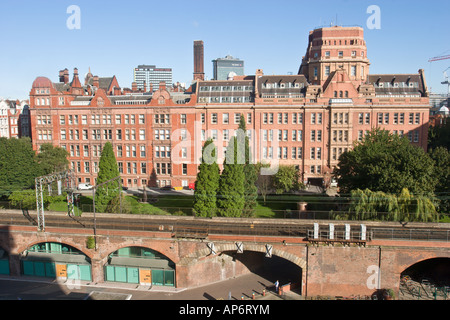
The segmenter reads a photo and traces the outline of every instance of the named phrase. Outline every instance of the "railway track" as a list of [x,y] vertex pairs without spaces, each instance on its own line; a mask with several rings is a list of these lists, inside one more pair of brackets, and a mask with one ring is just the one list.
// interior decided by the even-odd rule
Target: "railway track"
[[[92,214],[86,214],[81,217],[73,217],[60,213],[45,213],[45,227],[94,229],[99,230],[119,230],[157,232],[170,232],[174,238],[188,238],[205,239],[210,235],[270,236],[281,237],[292,237],[310,240],[315,221],[301,220],[281,220],[249,219],[215,219],[166,216],[149,216],[97,214],[95,220]],[[370,222],[363,222],[367,225],[366,240],[406,240],[450,242],[450,228],[438,227],[434,224],[427,226],[426,224],[414,225],[407,227],[390,223],[385,226],[379,223],[371,225]],[[13,225],[24,226],[37,226],[37,214],[18,210],[0,211],[0,226],[9,226]],[[318,240],[328,240],[328,223],[335,223],[334,239],[338,241],[344,239],[345,230],[344,222],[336,221],[322,221],[318,233]],[[360,223],[351,221],[350,239],[361,240]]]

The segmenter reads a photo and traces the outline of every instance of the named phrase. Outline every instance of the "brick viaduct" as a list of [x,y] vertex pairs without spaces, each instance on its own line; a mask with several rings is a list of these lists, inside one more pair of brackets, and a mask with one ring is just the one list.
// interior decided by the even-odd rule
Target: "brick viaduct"
[[[34,244],[45,242],[57,242],[69,245],[81,251],[91,260],[92,280],[99,283],[104,281],[104,266],[110,254],[121,248],[133,246],[146,247],[164,254],[176,264],[176,288],[188,288],[224,280],[251,272],[252,267],[265,262],[264,254],[254,254],[255,252],[266,253],[267,245],[272,246],[272,255],[285,259],[300,267],[298,280],[301,284],[302,294],[307,296],[322,295],[370,295],[376,290],[369,286],[376,277],[375,270],[380,270],[380,288],[393,288],[398,293],[401,273],[409,267],[421,261],[434,258],[450,258],[450,242],[376,240],[368,241],[365,246],[355,245],[313,245],[303,239],[261,236],[209,235],[207,240],[181,239],[173,238],[170,232],[157,232],[102,230],[97,230],[97,249],[87,249],[86,244],[87,237],[92,235],[92,230],[47,227],[44,232],[37,232],[36,227],[26,226],[0,226],[0,246],[9,254],[11,275],[20,276],[20,254]],[[236,241],[243,243],[243,253],[237,253]],[[215,255],[208,246],[210,242],[214,243]]]

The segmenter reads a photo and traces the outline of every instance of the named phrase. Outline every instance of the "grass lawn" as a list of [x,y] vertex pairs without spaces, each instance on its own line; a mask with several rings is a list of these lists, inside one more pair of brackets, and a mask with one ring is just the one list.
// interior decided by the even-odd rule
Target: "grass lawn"
[[[140,202],[139,196],[130,195],[126,195],[122,205],[123,213],[138,214],[167,215],[192,215],[193,195],[172,195],[161,195],[157,197],[157,201],[151,202],[152,197],[148,197],[149,203]],[[268,195],[266,198],[266,203],[264,203],[263,198],[259,196],[255,216],[257,218],[283,218],[286,210],[297,210],[297,203],[305,201],[313,205],[314,203],[323,205],[323,198],[319,195],[302,195],[287,194],[283,195]],[[80,200],[75,209],[75,213],[78,214],[82,212],[92,212],[92,196],[81,196]],[[67,210],[67,202],[58,202],[50,205],[48,210],[66,212]]]

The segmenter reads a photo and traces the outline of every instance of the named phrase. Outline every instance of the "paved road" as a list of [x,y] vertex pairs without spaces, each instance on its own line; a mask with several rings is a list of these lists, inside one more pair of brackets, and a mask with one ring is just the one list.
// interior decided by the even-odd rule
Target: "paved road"
[[[242,300],[251,300],[254,292],[255,294],[255,299],[281,299],[277,295],[271,294],[271,288],[274,284],[260,275],[252,274],[244,276],[213,284],[187,290],[163,287],[154,287],[150,289],[142,286],[127,284],[113,283],[96,285],[84,283],[78,288],[73,288],[72,283],[57,283],[43,279],[16,279],[0,278],[0,300],[85,300],[90,293],[90,299],[109,300],[220,300]],[[266,296],[262,297],[263,289],[266,289]],[[295,298],[300,299],[299,295]]]

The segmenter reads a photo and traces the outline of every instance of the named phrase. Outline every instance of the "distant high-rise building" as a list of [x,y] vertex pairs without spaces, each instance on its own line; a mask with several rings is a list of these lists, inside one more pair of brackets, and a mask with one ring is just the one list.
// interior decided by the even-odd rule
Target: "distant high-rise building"
[[195,40],[197,41],[194,41],[194,80],[201,80],[201,81],[205,80],[204,65],[204,45],[203,41],[199,40]]
[[158,68],[154,65],[138,65],[138,67],[134,69],[134,81],[137,85],[137,88],[146,92],[150,91],[154,91],[159,89],[159,84],[164,81],[167,87],[172,86],[172,68]]
[[231,72],[237,75],[244,76],[244,61],[236,59],[229,55],[224,58],[220,58],[213,60],[213,76],[214,80],[227,80]]

